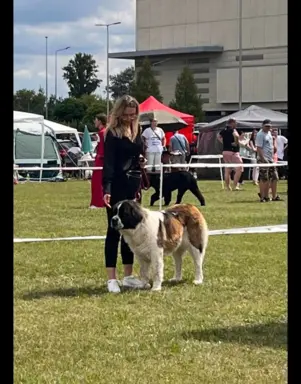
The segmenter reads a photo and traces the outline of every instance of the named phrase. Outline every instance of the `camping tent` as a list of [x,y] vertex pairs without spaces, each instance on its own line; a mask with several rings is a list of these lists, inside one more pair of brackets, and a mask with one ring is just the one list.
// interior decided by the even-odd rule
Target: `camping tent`
[[[194,127],[194,123],[195,119],[194,116],[177,111],[165,105],[152,96],[150,96],[150,97],[140,104],[140,112],[146,112],[152,110],[164,110],[180,118],[185,121],[188,125],[188,126],[180,130],[180,132],[186,136],[189,142],[193,141],[192,140],[192,135]],[[167,132],[169,133],[166,133],[167,142],[168,142],[172,134],[172,133]]]
[[[253,105],[245,109],[238,111],[232,114],[211,122],[205,126],[200,128],[197,146],[199,155],[212,155],[221,154],[222,150],[222,145],[217,139],[217,135],[221,129],[225,128],[228,119],[232,117],[236,119],[238,128],[250,131],[254,129],[260,129],[262,125],[263,120],[270,119],[274,127],[281,129],[287,129],[288,119],[288,115],[283,113],[271,110],[254,105]],[[199,169],[198,174],[202,176],[215,173],[217,177],[219,176],[218,169],[216,171],[203,169]]]
[[[45,163],[51,166],[60,166],[61,164],[60,157],[53,137],[52,136],[52,131],[44,125],[44,118],[40,115],[14,111],[14,122],[13,126],[14,136],[14,147],[13,153],[14,163],[21,166],[36,166],[45,167]],[[41,170],[39,179],[46,178],[53,178],[58,172],[53,173],[45,172]],[[36,170],[33,175],[36,176],[37,172]],[[33,171],[29,173],[32,175]]]

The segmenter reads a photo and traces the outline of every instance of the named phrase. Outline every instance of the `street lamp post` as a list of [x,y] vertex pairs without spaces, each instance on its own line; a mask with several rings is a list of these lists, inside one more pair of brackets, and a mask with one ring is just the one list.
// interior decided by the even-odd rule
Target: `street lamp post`
[[238,81],[238,92],[239,110],[243,109],[242,108],[242,18],[243,14],[242,9],[242,0],[239,0],[239,26],[238,30],[239,38],[239,62]]
[[110,107],[110,101],[109,82],[109,78],[110,74],[109,67],[109,27],[113,25],[117,25],[122,23],[120,22],[113,22],[115,23],[105,24],[103,23],[99,24],[95,24],[95,26],[100,27],[106,27],[107,33],[107,53],[106,57],[107,65],[107,71],[106,75],[107,79],[106,83],[106,94],[107,112],[107,117],[109,117]]
[[55,102],[57,99],[57,53],[63,51],[67,50],[71,47],[69,46],[67,46],[67,47],[59,49],[58,48],[55,52]]
[[46,58],[45,56],[46,61],[45,66],[46,73],[45,86],[45,116],[47,120],[48,118],[48,36],[45,36],[45,46],[46,50],[45,54]]

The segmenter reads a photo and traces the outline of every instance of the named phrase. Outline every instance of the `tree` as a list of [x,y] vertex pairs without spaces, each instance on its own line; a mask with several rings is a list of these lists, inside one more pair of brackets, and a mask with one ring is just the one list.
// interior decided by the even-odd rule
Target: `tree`
[[200,123],[203,119],[202,102],[198,93],[198,89],[192,72],[188,67],[184,67],[182,72],[179,76],[177,80],[175,91],[175,99],[168,105],[172,108],[191,115],[195,116],[196,120]]
[[[46,101],[46,96],[44,90],[40,87],[37,93],[33,90],[23,89],[19,90],[13,95],[14,105],[14,110],[31,113],[39,114],[45,116],[46,111],[45,107]],[[55,103],[55,99],[54,95],[50,95],[48,99],[48,118],[52,120]]]
[[127,94],[131,94],[133,87],[133,86],[135,79],[135,70],[133,66],[127,68],[119,73],[120,74],[110,76],[110,83],[109,90],[113,99],[115,100],[122,96],[123,95]]
[[96,115],[100,113],[102,113],[106,114],[106,100],[100,97],[93,95],[85,95],[81,97],[81,100],[84,106],[85,110],[85,114],[82,120],[83,125],[87,125],[90,131],[95,131],[94,120]]
[[152,67],[151,63],[148,58],[145,58],[140,69],[137,74],[136,80],[133,84],[132,90],[132,94],[138,101],[140,103],[142,102],[150,96],[154,96],[157,100],[162,101],[163,99],[159,87],[159,81],[155,77]]
[[92,55],[83,53],[76,53],[74,58],[70,60],[67,66],[63,67],[64,72],[63,77],[66,81],[70,90],[69,95],[71,97],[79,98],[83,95],[87,94],[89,95],[93,93],[97,88],[100,84],[102,80],[97,78],[98,66]]
[[23,89],[16,91],[13,97],[14,105],[14,110],[23,112],[34,113],[43,115],[45,111],[45,96],[44,91],[41,87],[37,92],[33,90]]
[[67,98],[60,101],[62,102],[57,102],[54,109],[53,115],[55,119],[61,122],[72,123],[70,122],[76,121],[76,128],[78,128],[80,123],[82,120],[85,114],[86,109],[84,104],[81,99],[71,98]]

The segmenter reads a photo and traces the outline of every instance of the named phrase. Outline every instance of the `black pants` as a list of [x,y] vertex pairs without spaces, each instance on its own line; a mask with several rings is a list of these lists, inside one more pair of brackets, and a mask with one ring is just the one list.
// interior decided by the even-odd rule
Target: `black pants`
[[[105,260],[106,268],[116,268],[118,252],[118,248],[119,242],[121,237],[121,253],[122,261],[123,265],[132,265],[134,261],[134,256],[132,252],[122,237],[119,232],[111,227],[112,209],[107,208],[107,215],[108,225],[105,243]],[[134,199],[136,193],[140,187],[140,181],[134,178],[128,178],[125,174],[116,180],[112,185],[111,200],[112,206],[122,200],[129,199]]]
[[132,265],[134,260],[134,255],[117,230],[113,229],[110,224],[112,216],[112,209],[106,207],[107,215],[108,225],[105,243],[105,260],[106,268],[116,268],[119,242],[121,236],[121,253],[122,261],[123,265]]

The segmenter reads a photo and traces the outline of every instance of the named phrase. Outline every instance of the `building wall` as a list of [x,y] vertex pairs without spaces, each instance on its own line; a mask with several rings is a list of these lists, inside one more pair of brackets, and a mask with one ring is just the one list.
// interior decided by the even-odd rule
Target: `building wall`
[[[221,45],[225,48],[223,54],[194,54],[184,56],[158,57],[157,61],[163,60],[162,64],[156,66],[163,96],[165,102],[169,102],[174,96],[174,90],[177,77],[184,65],[189,65],[193,71],[204,102],[204,110],[228,110],[237,109],[238,92],[238,57],[239,31],[238,8],[239,0],[136,0],[137,4],[136,43],[136,50],[147,50],[188,47],[207,45]],[[243,102],[246,106],[255,103],[270,107],[281,109],[287,109],[287,0],[243,0],[242,42],[243,48]]]

